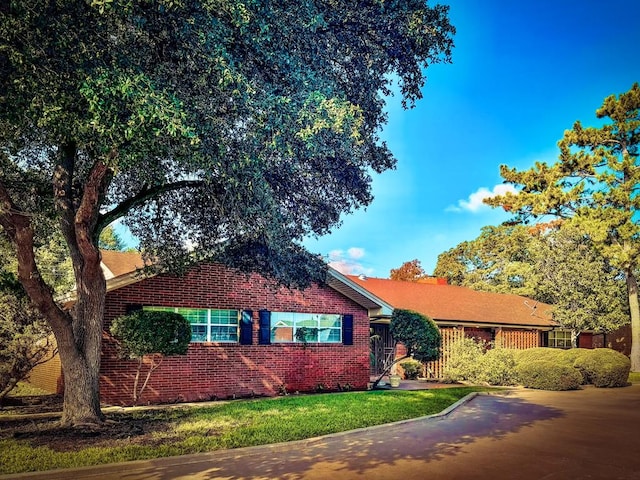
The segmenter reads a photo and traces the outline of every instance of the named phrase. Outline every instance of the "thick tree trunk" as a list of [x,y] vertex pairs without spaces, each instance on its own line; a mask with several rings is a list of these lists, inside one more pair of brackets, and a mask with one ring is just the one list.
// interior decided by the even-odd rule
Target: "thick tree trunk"
[[100,267],[100,258],[86,260],[77,290],[78,299],[72,313],[73,343],[69,345],[58,345],[65,381],[64,403],[62,421],[63,425],[75,425],[91,423],[100,423],[104,418],[100,408],[99,379],[103,325],[104,302],[106,291],[106,283]]
[[627,284],[631,321],[631,338],[632,342],[630,359],[631,361],[631,371],[640,372],[640,305],[638,295],[638,287],[637,280],[632,270],[630,269],[626,271],[626,280]]

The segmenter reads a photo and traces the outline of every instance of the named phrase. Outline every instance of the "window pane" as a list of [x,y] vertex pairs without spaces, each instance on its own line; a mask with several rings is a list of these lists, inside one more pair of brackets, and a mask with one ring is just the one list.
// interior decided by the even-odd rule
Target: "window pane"
[[238,325],[238,312],[235,310],[211,310],[211,324],[216,325]]
[[191,325],[192,336],[191,341],[194,342],[207,342],[207,329],[206,325]]
[[342,316],[340,315],[329,315],[325,314],[320,316],[319,323],[320,328],[327,328],[331,327],[336,328],[341,328],[341,324]]
[[317,315],[307,314],[296,314],[294,318],[296,327],[302,327],[313,328],[318,326],[318,320]]
[[293,342],[294,339],[293,334],[293,327],[281,326],[276,326],[271,329],[271,342],[277,343],[278,342]]
[[211,341],[232,342],[238,342],[238,332],[237,327],[227,326],[211,326]]
[[184,317],[189,323],[194,324],[207,324],[208,321],[207,316],[208,311],[205,309],[181,308],[177,308],[176,311]]

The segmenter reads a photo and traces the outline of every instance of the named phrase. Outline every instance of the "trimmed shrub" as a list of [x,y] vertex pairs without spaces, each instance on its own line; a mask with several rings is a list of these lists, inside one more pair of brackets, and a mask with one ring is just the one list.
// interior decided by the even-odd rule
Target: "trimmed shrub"
[[545,347],[535,347],[522,350],[516,350],[514,357],[518,365],[525,364],[535,361],[543,361],[541,360],[556,362],[563,351],[558,349]]
[[580,349],[584,352],[577,355],[574,364],[575,368],[579,370],[587,383],[590,383],[599,388],[616,387],[627,386],[630,369],[630,360],[623,354],[607,348],[600,348],[592,350]]
[[519,381],[524,386],[528,388],[558,391],[578,389],[582,381],[582,377],[579,371],[573,367],[563,364],[559,364],[549,360],[537,360],[525,363],[519,363],[516,369]]
[[413,380],[417,379],[422,371],[422,363],[415,360],[409,360],[400,363],[399,365],[402,369],[404,379]]
[[487,351],[480,359],[477,381],[494,385],[514,385],[518,383],[516,369],[517,364],[515,358],[515,351],[511,349],[501,348],[495,348]]
[[[576,362],[581,358],[590,353],[587,353],[593,350],[581,348],[573,348],[568,350],[561,350],[559,353],[558,360],[564,364],[577,368]],[[580,372],[583,379],[581,384],[589,384],[590,380],[586,374],[586,372],[578,368],[579,373]]]
[[460,339],[450,343],[443,352],[443,356],[446,360],[443,370],[443,381],[451,383],[467,380],[473,382],[478,381],[481,370],[480,367],[485,348],[483,343],[479,343],[473,338],[464,337]]

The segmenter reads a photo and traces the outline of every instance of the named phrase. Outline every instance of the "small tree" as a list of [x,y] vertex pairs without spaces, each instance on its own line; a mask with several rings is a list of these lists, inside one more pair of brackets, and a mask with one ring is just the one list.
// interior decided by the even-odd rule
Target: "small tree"
[[416,282],[428,276],[422,267],[421,263],[417,258],[403,263],[399,268],[390,270],[390,279],[395,280]]
[[406,349],[406,354],[396,359],[389,365],[386,368],[373,384],[371,388],[376,388],[380,381],[392,368],[397,363],[411,357],[420,362],[425,362],[437,359],[440,351],[441,336],[437,325],[428,317],[417,312],[401,309],[395,309],[393,312],[389,329],[394,342],[394,352],[398,343],[402,343]]
[[[132,392],[134,404],[138,401],[147,385],[152,373],[156,370],[165,356],[178,355],[186,355],[191,336],[191,330],[189,322],[181,315],[173,312],[139,310],[127,315],[115,319],[112,323],[110,328],[111,334],[119,341],[120,354],[123,358],[138,359],[138,364]],[[138,387],[144,359],[147,355],[151,356],[151,363],[144,382],[138,390]]]

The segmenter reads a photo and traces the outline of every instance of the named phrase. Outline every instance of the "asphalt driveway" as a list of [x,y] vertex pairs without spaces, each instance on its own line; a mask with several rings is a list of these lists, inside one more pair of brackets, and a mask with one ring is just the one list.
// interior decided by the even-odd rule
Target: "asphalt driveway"
[[395,479],[633,479],[640,479],[640,384],[618,389],[599,389],[588,387],[581,391],[551,392],[517,389],[502,395],[479,395],[443,417],[420,419],[298,442],[88,468],[9,476],[1,478],[166,480],[174,479]]

